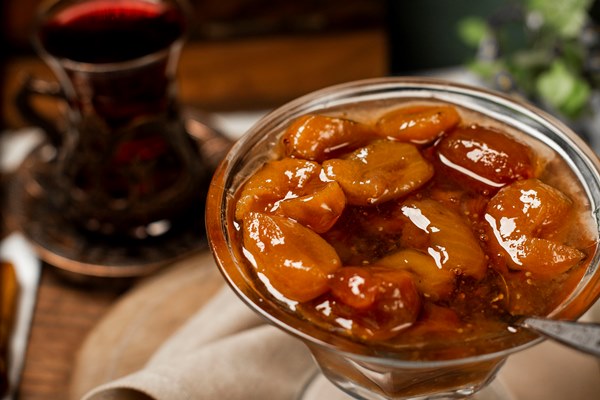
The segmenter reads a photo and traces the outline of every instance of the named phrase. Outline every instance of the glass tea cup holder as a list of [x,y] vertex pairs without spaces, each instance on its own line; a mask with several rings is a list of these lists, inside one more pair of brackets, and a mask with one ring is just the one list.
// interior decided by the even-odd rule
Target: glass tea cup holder
[[[285,299],[277,299],[265,292],[261,282],[253,277],[243,252],[236,243],[235,233],[238,228],[234,220],[235,194],[247,177],[266,161],[273,157],[272,151],[285,127],[298,116],[331,108],[350,107],[358,103],[374,101],[384,103],[410,99],[434,99],[452,103],[500,121],[542,142],[563,158],[583,187],[593,215],[594,233],[598,234],[598,213],[600,198],[600,163],[593,152],[576,134],[555,118],[530,105],[484,89],[433,79],[396,77],[366,80],[334,86],[301,97],[268,114],[250,129],[232,148],[215,172],[209,190],[206,213],[206,221],[209,244],[224,278],[242,301],[272,324],[303,341],[307,345],[325,377],[351,396],[364,399],[399,399],[460,398],[473,395],[492,381],[508,356],[540,342],[541,338],[517,328],[486,340],[486,348],[466,357],[436,359],[435,354],[441,350],[423,343],[420,360],[410,360],[409,351],[394,351],[353,341],[320,328],[292,313],[293,304],[284,305]],[[599,254],[597,247],[588,268],[576,288],[548,317],[559,319],[577,319],[593,304],[600,294]]]
[[[114,278],[143,276],[172,261],[206,247],[204,227],[204,200],[212,172],[231,142],[211,125],[210,119],[203,113],[181,105],[178,94],[177,69],[189,26],[189,6],[185,0],[49,0],[40,4],[32,33],[32,42],[39,56],[52,70],[57,82],[26,76],[14,101],[22,117],[45,132],[45,142],[33,150],[23,162],[9,191],[9,206],[18,226],[33,243],[44,260],[70,274]],[[59,115],[52,119],[40,105],[42,100],[54,102]]]

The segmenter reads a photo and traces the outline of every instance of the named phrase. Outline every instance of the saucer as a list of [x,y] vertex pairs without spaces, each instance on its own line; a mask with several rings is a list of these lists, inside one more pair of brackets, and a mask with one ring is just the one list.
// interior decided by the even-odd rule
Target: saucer
[[[204,198],[185,212],[183,217],[165,233],[140,239],[106,236],[84,232],[72,222],[63,216],[63,212],[47,199],[56,194],[55,183],[52,173],[54,167],[55,149],[47,143],[41,143],[27,155],[7,184],[7,201],[9,222],[29,240],[42,260],[73,278],[95,277],[100,278],[129,278],[148,275],[164,265],[187,256],[197,251],[207,248],[207,241],[204,229]],[[209,125],[203,115],[187,111],[184,121],[186,129],[197,144],[200,155],[212,172],[231,145],[231,141]]]

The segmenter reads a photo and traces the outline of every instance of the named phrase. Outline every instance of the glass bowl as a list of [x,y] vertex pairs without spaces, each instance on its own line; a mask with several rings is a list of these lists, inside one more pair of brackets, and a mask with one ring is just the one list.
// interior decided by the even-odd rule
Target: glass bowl
[[[507,357],[543,340],[522,330],[489,341],[489,349],[480,350],[480,354],[440,360],[424,357],[425,361],[410,360],[399,353],[360,343],[332,333],[296,316],[283,304],[262,288],[262,284],[251,274],[250,267],[235,240],[236,224],[233,217],[235,207],[234,196],[247,177],[266,161],[273,157],[272,152],[286,126],[298,116],[331,108],[350,107],[358,103],[375,101],[384,103],[410,99],[433,99],[455,104],[482,114],[515,128],[544,143],[564,159],[574,175],[580,182],[589,203],[594,235],[598,237],[597,207],[600,200],[600,163],[590,148],[571,130],[555,118],[532,106],[509,97],[479,88],[434,79],[391,77],[352,82],[327,88],[301,97],[268,114],[252,127],[233,147],[214,174],[207,199],[206,222],[210,245],[222,274],[238,296],[253,310],[281,329],[301,339],[309,348],[324,375],[339,388],[354,397],[366,399],[398,399],[459,398],[470,396],[491,382]],[[584,313],[600,295],[599,253],[596,246],[588,268],[574,291],[549,316],[553,318],[576,319]],[[426,346],[419,351],[427,352]]]

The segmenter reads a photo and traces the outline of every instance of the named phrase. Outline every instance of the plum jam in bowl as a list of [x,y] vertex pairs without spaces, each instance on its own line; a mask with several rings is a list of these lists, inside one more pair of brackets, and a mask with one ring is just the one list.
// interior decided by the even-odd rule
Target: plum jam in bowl
[[337,85],[303,96],[266,115],[235,144],[214,175],[208,196],[206,220],[211,249],[226,281],[248,306],[276,326],[306,343],[324,375],[344,392],[362,399],[400,399],[459,398],[471,396],[491,382],[508,356],[540,342],[540,338],[513,325],[516,317],[534,315],[573,320],[582,315],[600,296],[597,204],[600,200],[600,163],[586,144],[564,124],[535,107],[483,89],[437,80],[414,78],[382,78]]

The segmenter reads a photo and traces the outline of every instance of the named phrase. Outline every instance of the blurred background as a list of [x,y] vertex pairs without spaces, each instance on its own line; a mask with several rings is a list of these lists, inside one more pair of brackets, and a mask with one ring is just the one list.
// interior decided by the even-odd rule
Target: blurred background
[[[382,24],[386,0],[318,0],[275,2],[264,0],[187,0],[194,14],[192,18],[195,24],[191,33],[192,39],[201,40],[222,40],[259,35],[320,33],[325,31],[370,28]],[[13,51],[29,51],[29,35],[36,8],[44,0],[8,0],[2,2],[4,20],[2,26],[5,36]]]
[[[334,84],[360,79],[397,75],[433,73],[454,78],[468,73],[481,84],[526,98],[564,118],[588,139],[600,137],[600,95],[600,43],[597,26],[599,11],[598,0],[417,0],[190,0],[191,29],[178,66],[179,99],[182,104],[231,118],[232,113],[248,112],[254,116],[304,94]],[[46,270],[40,286],[37,317],[34,321],[27,364],[21,387],[22,399],[66,399],[75,353],[84,336],[118,297],[118,292],[86,292],[65,284]],[[43,0],[1,0],[0,5],[0,137],[25,134],[30,124],[21,117],[14,106],[14,97],[26,75],[53,80],[53,73],[34,51],[30,39],[36,10]],[[61,118],[60,102],[39,97],[36,108],[55,118]],[[0,190],[0,221],[4,221],[4,198],[8,192]],[[0,170],[0,184],[5,182]]]
[[[493,88],[524,97],[566,120],[585,136],[600,136],[600,132],[592,132],[598,121],[600,75],[599,2],[594,0],[566,0],[558,2],[539,0],[421,0],[417,2],[394,0],[293,0],[282,2],[263,0],[188,0],[192,25],[180,65],[180,99],[184,104],[210,111],[269,109],[308,92],[333,84],[359,79],[390,75],[419,74],[459,67],[476,76],[479,82]],[[17,128],[26,124],[12,106],[14,94],[25,73],[49,79],[53,76],[32,49],[30,38],[36,9],[43,0],[3,0],[1,5],[2,29],[1,102],[3,130]],[[54,106],[48,101],[47,109]]]
[[[430,68],[439,68],[463,63],[476,52],[466,44],[457,36],[456,21],[466,14],[489,14],[502,2],[498,0],[472,2],[465,0],[424,0],[417,2],[386,0],[299,0],[276,2],[265,0],[190,0],[193,21],[187,45],[182,56],[180,71],[185,83],[181,88],[182,102],[208,110],[270,108],[305,93],[325,86],[350,80],[395,74],[403,74]],[[15,128],[25,124],[12,107],[12,96],[18,84],[18,76],[27,73],[43,77],[50,77],[49,71],[34,53],[30,40],[35,11],[42,0],[3,0],[2,5],[2,106],[3,128]]]
[[[205,109],[214,110],[261,108],[270,108],[306,92],[329,84],[365,77],[378,76],[387,73],[384,18],[386,5],[384,0],[319,0],[274,2],[267,0],[190,0],[192,24],[188,40],[181,58],[180,75],[183,80],[180,91],[182,102]],[[42,0],[3,0],[1,4],[2,27],[2,104],[3,128],[15,128],[25,124],[11,105],[19,75],[28,73],[45,78],[53,76],[34,53],[30,39],[35,12]]]

